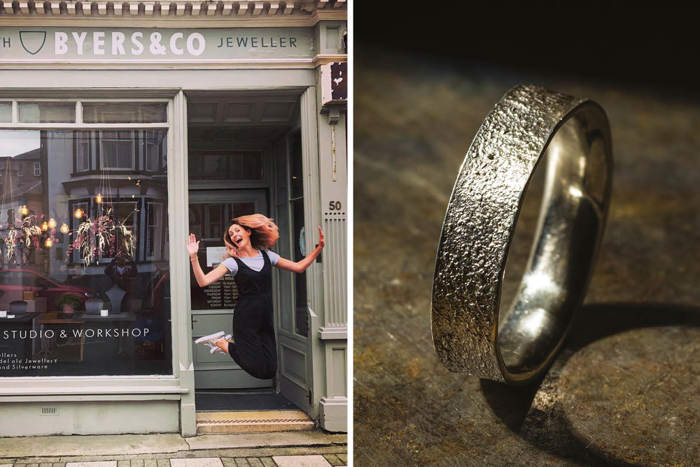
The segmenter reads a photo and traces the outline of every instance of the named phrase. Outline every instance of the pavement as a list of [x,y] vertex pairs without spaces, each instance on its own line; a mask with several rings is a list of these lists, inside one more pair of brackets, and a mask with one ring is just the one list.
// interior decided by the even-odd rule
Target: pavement
[[0,467],[15,466],[52,467],[228,467],[237,466],[322,467],[347,465],[347,435],[316,431],[240,434],[208,434],[185,438],[177,434],[73,435],[69,436],[11,437],[0,439]]

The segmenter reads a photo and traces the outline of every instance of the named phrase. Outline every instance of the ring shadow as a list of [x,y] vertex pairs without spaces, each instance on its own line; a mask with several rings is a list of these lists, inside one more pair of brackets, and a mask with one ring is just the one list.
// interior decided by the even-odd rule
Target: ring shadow
[[[585,305],[577,315],[560,353],[554,360],[559,368],[563,367],[572,355],[593,342],[625,331],[650,327],[677,325],[693,327],[700,326],[700,307],[683,306],[668,304],[605,303]],[[549,389],[541,385],[547,380],[545,374],[542,378],[526,386],[510,386],[489,380],[480,380],[481,389],[494,414],[500,418],[508,428],[539,449],[570,460],[584,462],[588,465],[633,465],[595,452],[582,440],[576,436],[568,421],[564,420],[559,427],[563,432],[545,435],[539,432],[534,435],[523,433],[522,428],[531,408],[534,398],[538,391]]]

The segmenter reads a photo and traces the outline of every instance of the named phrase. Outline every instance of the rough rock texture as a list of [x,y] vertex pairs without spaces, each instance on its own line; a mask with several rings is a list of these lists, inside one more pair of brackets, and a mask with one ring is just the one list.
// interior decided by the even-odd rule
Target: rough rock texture
[[[699,179],[700,131],[700,103],[685,96],[655,94],[643,89],[511,73],[501,70],[459,69],[450,64],[364,49],[356,56],[354,160],[354,465],[592,465],[621,464],[690,466],[697,464],[700,384],[695,331],[700,300],[700,186]],[[516,388],[448,371],[438,360],[431,337],[430,304],[435,257],[445,209],[463,157],[483,119],[508,88],[527,81],[571,95],[588,97],[603,105],[611,122],[615,160],[613,194],[607,227],[585,304],[568,344],[541,384]]]

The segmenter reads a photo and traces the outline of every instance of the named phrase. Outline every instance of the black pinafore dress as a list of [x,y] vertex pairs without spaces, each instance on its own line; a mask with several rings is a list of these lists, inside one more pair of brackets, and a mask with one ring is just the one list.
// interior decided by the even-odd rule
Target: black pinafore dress
[[238,298],[237,305],[234,310],[232,335],[234,342],[229,344],[229,352],[234,361],[243,369],[256,378],[269,379],[275,376],[277,365],[277,356],[273,322],[272,285],[272,266],[266,251],[260,249],[264,259],[264,267],[259,271],[253,270],[238,258],[234,257],[239,269],[234,277],[238,290]]

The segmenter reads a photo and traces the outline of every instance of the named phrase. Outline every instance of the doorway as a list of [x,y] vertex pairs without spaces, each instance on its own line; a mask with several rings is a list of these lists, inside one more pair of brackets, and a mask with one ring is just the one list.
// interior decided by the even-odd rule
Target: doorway
[[[299,91],[269,91],[265,92],[188,93],[188,120],[189,228],[200,240],[199,261],[206,273],[225,258],[223,235],[233,217],[260,212],[274,219],[280,230],[280,240],[272,249],[286,259],[299,260],[304,254],[304,232],[303,183],[301,153]],[[227,355],[220,353],[211,354],[206,346],[192,343],[197,410],[268,410],[298,408],[308,412],[312,380],[305,275],[273,268],[273,294],[278,361],[277,376],[268,380],[258,379],[246,373]],[[221,281],[201,289],[191,276],[191,301],[192,339],[218,331],[231,332],[237,294],[236,286],[232,276],[227,274]]]

